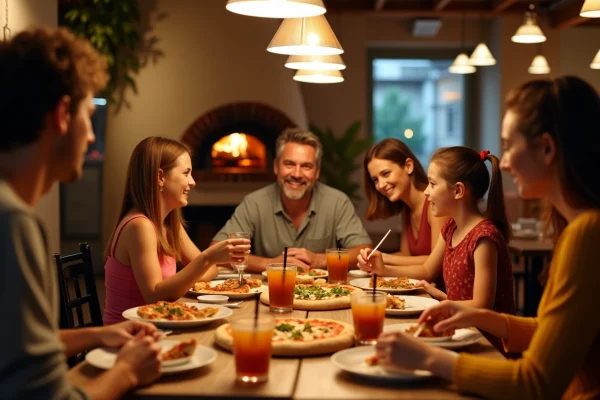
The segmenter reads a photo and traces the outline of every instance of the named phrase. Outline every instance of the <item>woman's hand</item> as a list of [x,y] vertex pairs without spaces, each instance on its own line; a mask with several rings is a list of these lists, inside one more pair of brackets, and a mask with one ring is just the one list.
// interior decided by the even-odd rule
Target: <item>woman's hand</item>
[[435,323],[433,329],[437,332],[441,332],[447,330],[474,327],[479,327],[478,323],[481,317],[482,310],[462,304],[459,302],[445,300],[427,309],[419,316],[418,324],[431,320]]
[[422,341],[402,332],[385,332],[380,335],[377,341],[376,350],[377,355],[381,364],[394,366],[402,368],[413,369],[427,369],[425,361],[430,354],[431,346],[429,346]]
[[105,326],[98,329],[98,338],[102,346],[114,348],[119,348],[139,334],[142,337],[147,336],[151,336],[156,340],[160,334],[156,327],[152,324],[140,321],[126,321],[117,324]]
[[436,288],[436,287],[435,283],[429,283],[429,282],[425,280],[421,280],[415,284],[415,287],[423,289],[426,292],[431,296],[436,299],[441,301],[443,300],[447,300],[447,298],[446,294],[442,291]]
[[204,253],[210,264],[243,262],[246,261],[250,253],[250,240],[246,239],[239,239],[228,239],[215,243],[204,251]]
[[365,248],[360,250],[359,254],[357,257],[357,264],[360,269],[366,272],[379,275],[380,276],[384,276],[385,266],[382,257],[382,253],[379,251],[374,252],[367,260],[367,258],[373,249]]

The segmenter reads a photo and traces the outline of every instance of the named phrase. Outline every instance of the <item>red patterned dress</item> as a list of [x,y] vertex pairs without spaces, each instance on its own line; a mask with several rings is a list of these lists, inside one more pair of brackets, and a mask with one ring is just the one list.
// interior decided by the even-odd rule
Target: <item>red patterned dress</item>
[[[456,222],[451,218],[444,225],[441,230],[442,236],[446,243],[446,247],[443,262],[443,274],[448,300],[472,300],[475,276],[474,251],[480,239],[486,238],[495,243],[498,251],[496,294],[493,310],[500,313],[515,314],[515,307],[513,290],[512,266],[506,241],[501,233],[489,219],[482,220],[453,248],[452,243],[452,237],[456,229]],[[499,338],[484,333],[487,339],[503,352],[503,347]]]

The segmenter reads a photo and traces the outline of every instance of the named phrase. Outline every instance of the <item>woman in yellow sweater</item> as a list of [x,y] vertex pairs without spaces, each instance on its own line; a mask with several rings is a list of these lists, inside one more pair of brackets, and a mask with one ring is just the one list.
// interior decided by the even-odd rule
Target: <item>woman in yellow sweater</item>
[[556,243],[548,281],[539,305],[537,318],[516,317],[445,301],[423,313],[419,323],[431,318],[438,323],[433,327],[437,331],[452,328],[476,327],[502,338],[508,352],[524,352],[520,360],[491,360],[429,346],[402,333],[385,333],[378,339],[377,352],[382,362],[409,368],[426,369],[455,383],[459,390],[478,394],[488,398],[507,399],[527,398],[548,399],[559,398],[600,399],[600,315],[597,311],[600,293],[600,180],[597,175],[600,168],[600,100],[597,92],[585,82],[575,77],[562,77],[557,79],[530,81],[508,94],[502,129],[503,154],[501,167],[513,176],[521,197],[526,199],[541,198],[549,205],[549,220],[554,228]]

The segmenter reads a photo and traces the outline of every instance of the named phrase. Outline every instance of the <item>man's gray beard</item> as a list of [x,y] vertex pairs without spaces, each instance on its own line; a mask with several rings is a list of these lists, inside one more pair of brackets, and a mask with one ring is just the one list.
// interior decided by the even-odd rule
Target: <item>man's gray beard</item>
[[307,185],[305,188],[301,189],[290,189],[285,186],[285,181],[282,186],[281,184],[280,186],[284,194],[288,199],[293,200],[299,200],[303,198],[312,188],[312,185]]

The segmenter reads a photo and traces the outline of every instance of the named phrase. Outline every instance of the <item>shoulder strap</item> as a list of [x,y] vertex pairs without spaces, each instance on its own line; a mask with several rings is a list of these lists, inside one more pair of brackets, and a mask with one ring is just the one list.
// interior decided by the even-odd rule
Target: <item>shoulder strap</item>
[[123,228],[132,220],[141,217],[148,219],[145,215],[141,214],[138,214],[134,215],[129,218],[118,227],[111,247],[110,254],[111,257],[114,257],[114,249],[117,243]]

